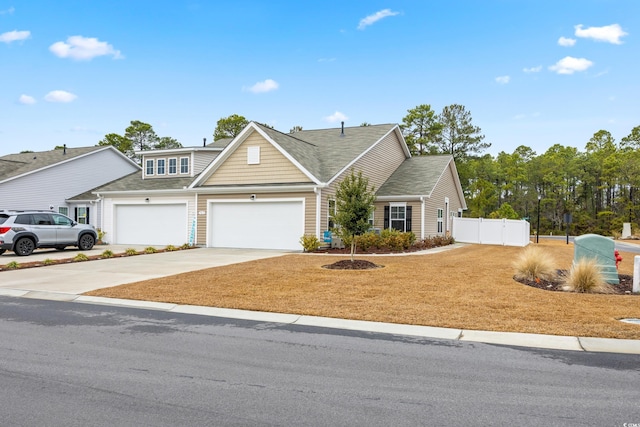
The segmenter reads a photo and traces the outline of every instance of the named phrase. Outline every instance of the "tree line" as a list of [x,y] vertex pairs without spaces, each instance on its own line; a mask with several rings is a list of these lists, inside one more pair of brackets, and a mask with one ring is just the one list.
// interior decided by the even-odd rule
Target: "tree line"
[[[526,218],[532,223],[534,232],[539,219],[541,233],[563,233],[567,225],[567,214],[571,215],[570,231],[574,234],[593,233],[607,234],[621,229],[624,221],[640,226],[640,126],[635,127],[630,134],[617,142],[607,130],[598,130],[582,149],[556,144],[540,155],[525,145],[518,146],[511,154],[503,151],[494,156],[482,153],[492,145],[486,141],[481,129],[473,123],[471,113],[463,105],[455,104],[444,107],[440,113],[435,112],[427,103],[408,110],[400,126],[412,155],[450,154],[454,157],[468,207],[465,217]],[[183,147],[175,138],[157,136],[150,124],[133,120],[123,135],[108,134],[97,145],[112,145],[139,163],[135,151]],[[235,137],[250,122],[244,116],[234,114],[217,120],[213,140]],[[301,131],[303,126],[293,126],[289,133]],[[369,126],[366,121],[360,126]]]

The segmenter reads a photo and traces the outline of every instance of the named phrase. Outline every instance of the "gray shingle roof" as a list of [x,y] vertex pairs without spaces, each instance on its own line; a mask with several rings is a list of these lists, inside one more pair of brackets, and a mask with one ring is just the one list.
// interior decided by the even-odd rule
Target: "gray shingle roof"
[[49,151],[11,154],[0,157],[0,181],[2,181],[47,167],[76,157],[107,148],[103,146],[95,146],[91,147],[66,148],[66,155],[63,149],[58,149]]
[[91,200],[96,198],[93,192],[117,192],[128,191],[179,190],[189,186],[196,177],[178,178],[159,178],[141,179],[141,172],[137,171],[126,176],[81,194],[73,197],[67,200]]
[[210,148],[224,148],[234,139],[232,138],[223,138],[208,144],[206,146]]
[[345,167],[395,127],[395,124],[387,124],[366,126],[346,127],[342,137],[340,128],[301,131],[290,134],[286,134],[259,124],[254,123],[286,151],[306,169],[323,182],[327,182]]
[[430,195],[438,180],[453,157],[449,155],[431,155],[427,156],[417,156],[406,159],[402,164],[379,189],[376,194],[378,197],[385,196],[405,196],[410,195],[415,196],[419,195],[423,196]]

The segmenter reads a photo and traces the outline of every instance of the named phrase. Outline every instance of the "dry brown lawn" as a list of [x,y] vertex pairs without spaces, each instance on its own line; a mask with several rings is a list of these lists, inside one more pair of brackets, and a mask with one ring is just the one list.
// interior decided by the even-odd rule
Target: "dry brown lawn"
[[[640,339],[640,326],[621,323],[618,319],[630,317],[640,318],[640,295],[622,295],[581,294],[545,291],[527,286],[513,280],[513,261],[523,248],[495,246],[469,245],[461,248],[439,253],[402,256],[357,256],[385,266],[380,269],[361,271],[329,270],[320,267],[342,259],[336,256],[305,254],[296,254],[198,271],[89,292],[88,295],[284,313],[478,330],[504,331],[579,336]],[[538,244],[553,255],[558,268],[569,269],[572,261],[573,245],[555,241],[545,241]],[[633,274],[633,254],[623,252],[620,273]]]

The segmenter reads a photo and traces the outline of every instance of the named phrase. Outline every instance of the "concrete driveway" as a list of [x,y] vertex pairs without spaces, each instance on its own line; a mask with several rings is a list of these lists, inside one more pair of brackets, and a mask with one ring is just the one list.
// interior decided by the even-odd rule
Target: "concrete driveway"
[[[217,248],[198,248],[193,249],[82,262],[78,262],[0,272],[0,288],[8,289],[79,294],[92,290],[213,267],[238,263],[254,260],[280,256],[288,252],[283,251]],[[12,261],[22,263],[52,259],[72,258],[80,252],[77,248],[63,251],[49,250],[40,250],[27,257],[20,257],[8,252],[0,256],[0,264],[6,264]],[[143,250],[144,246],[130,246],[100,246],[88,251],[81,251],[86,255],[100,255],[106,248],[115,253],[122,253],[128,248]]]

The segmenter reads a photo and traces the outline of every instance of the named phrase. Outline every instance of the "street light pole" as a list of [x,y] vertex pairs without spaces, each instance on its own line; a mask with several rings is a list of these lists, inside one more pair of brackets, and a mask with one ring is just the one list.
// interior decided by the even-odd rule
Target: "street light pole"
[[536,239],[536,243],[539,243],[540,223],[540,209],[541,195],[538,195],[537,214],[537,228]]

